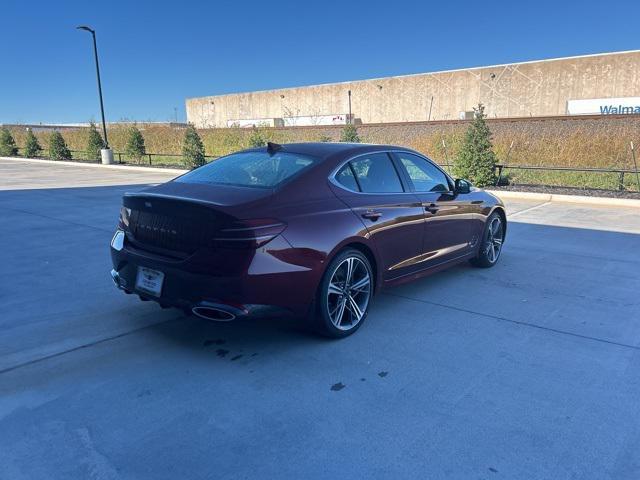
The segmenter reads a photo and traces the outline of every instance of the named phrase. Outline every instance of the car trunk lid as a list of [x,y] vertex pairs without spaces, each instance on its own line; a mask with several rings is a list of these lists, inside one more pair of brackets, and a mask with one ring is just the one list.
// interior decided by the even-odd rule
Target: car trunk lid
[[248,212],[252,211],[251,205],[257,202],[265,202],[271,194],[271,190],[265,189],[169,182],[140,192],[124,194],[123,204],[129,211],[129,224],[127,228],[127,238],[135,247],[163,255],[181,258],[193,254],[197,249],[211,247],[219,232],[234,225]]

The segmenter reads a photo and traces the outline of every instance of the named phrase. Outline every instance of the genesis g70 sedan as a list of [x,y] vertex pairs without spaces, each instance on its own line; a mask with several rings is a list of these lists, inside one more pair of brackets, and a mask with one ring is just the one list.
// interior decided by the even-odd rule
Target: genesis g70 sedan
[[118,228],[111,242],[112,278],[119,288],[166,307],[176,307],[210,320],[230,320],[242,316],[288,314],[309,320],[318,332],[335,337],[348,336],[361,326],[368,313],[373,295],[383,288],[410,281],[468,260],[477,267],[493,267],[500,257],[507,226],[504,206],[497,198],[461,179],[455,180],[423,154],[397,146],[332,143],[305,143],[280,145],[273,144],[228,155],[163,184],[124,196]]

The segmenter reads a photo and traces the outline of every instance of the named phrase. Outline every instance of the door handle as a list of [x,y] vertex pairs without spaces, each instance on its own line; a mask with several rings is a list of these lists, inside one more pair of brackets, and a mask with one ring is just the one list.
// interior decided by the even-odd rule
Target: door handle
[[366,218],[373,221],[377,221],[382,215],[382,213],[377,211],[370,210],[360,215],[364,218]]
[[439,208],[435,203],[432,203],[424,207],[425,211],[434,214],[438,212]]

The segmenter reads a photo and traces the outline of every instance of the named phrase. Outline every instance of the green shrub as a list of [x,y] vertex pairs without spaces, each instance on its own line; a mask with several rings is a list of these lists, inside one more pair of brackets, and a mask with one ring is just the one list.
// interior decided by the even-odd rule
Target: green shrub
[[327,143],[332,141],[331,137],[330,137],[326,135],[321,135],[318,141],[322,143]]
[[3,127],[0,131],[0,156],[17,156],[18,150],[14,139],[10,132],[7,128]]
[[125,151],[126,155],[135,160],[139,163],[141,163],[143,157],[146,153],[145,143],[144,138],[140,130],[134,125],[130,127],[128,134],[127,142],[125,147]]
[[356,126],[352,124],[348,124],[343,128],[340,141],[350,143],[360,143],[360,138],[359,138]]
[[106,146],[95,124],[91,121],[89,128],[87,139],[86,154],[86,158],[89,160],[99,160],[101,157],[101,150]]
[[50,159],[55,160],[68,160],[72,158],[72,155],[62,135],[55,129],[51,134],[49,142],[49,155]]
[[254,128],[248,140],[249,146],[254,148],[259,147],[265,146],[267,144],[267,140],[261,130]]
[[28,158],[36,157],[41,153],[42,149],[36,137],[31,129],[28,129],[26,135],[25,141],[24,156]]
[[182,152],[186,166],[193,169],[203,165],[206,163],[204,146],[201,139],[193,125],[189,124],[185,132],[185,134]]
[[494,152],[491,138],[492,134],[485,120],[484,106],[480,103],[477,108],[474,108],[475,118],[467,130],[462,145],[458,154],[454,160],[453,171],[454,175],[458,177],[468,179],[475,185],[482,187],[495,184],[496,179],[495,174],[496,156]]

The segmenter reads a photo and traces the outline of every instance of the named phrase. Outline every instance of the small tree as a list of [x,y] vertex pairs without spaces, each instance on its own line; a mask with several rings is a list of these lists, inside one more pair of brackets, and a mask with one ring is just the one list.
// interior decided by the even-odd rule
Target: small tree
[[141,163],[143,157],[146,153],[144,138],[140,130],[134,125],[129,130],[128,137],[125,149],[126,154],[133,159],[138,161],[138,163]]
[[86,155],[87,160],[99,160],[101,157],[101,151],[105,146],[104,142],[101,136],[96,127],[95,123],[91,122],[90,123],[87,139]]
[[50,159],[55,160],[68,160],[72,158],[71,152],[70,152],[62,135],[55,129],[50,136],[49,145],[49,155]]
[[263,134],[259,129],[255,128],[254,128],[249,138],[249,146],[252,147],[261,147],[266,145],[267,141],[267,140]]
[[15,156],[18,154],[18,150],[15,141],[8,128],[4,127],[0,131],[0,156]]
[[186,166],[193,169],[203,165],[206,163],[204,146],[200,137],[193,125],[189,124],[185,132],[183,147],[183,155]]
[[491,132],[485,120],[484,107],[480,102],[477,108],[474,108],[475,118],[467,130],[460,150],[457,156],[454,160],[453,171],[455,176],[468,179],[477,186],[482,187],[494,184],[496,180],[495,175],[496,156],[494,152],[491,137]]
[[350,143],[360,143],[360,138],[359,138],[356,126],[352,124],[347,124],[343,129],[340,141]]
[[24,152],[24,156],[28,158],[36,157],[41,153],[42,149],[36,137],[31,129],[29,128],[26,135]]

